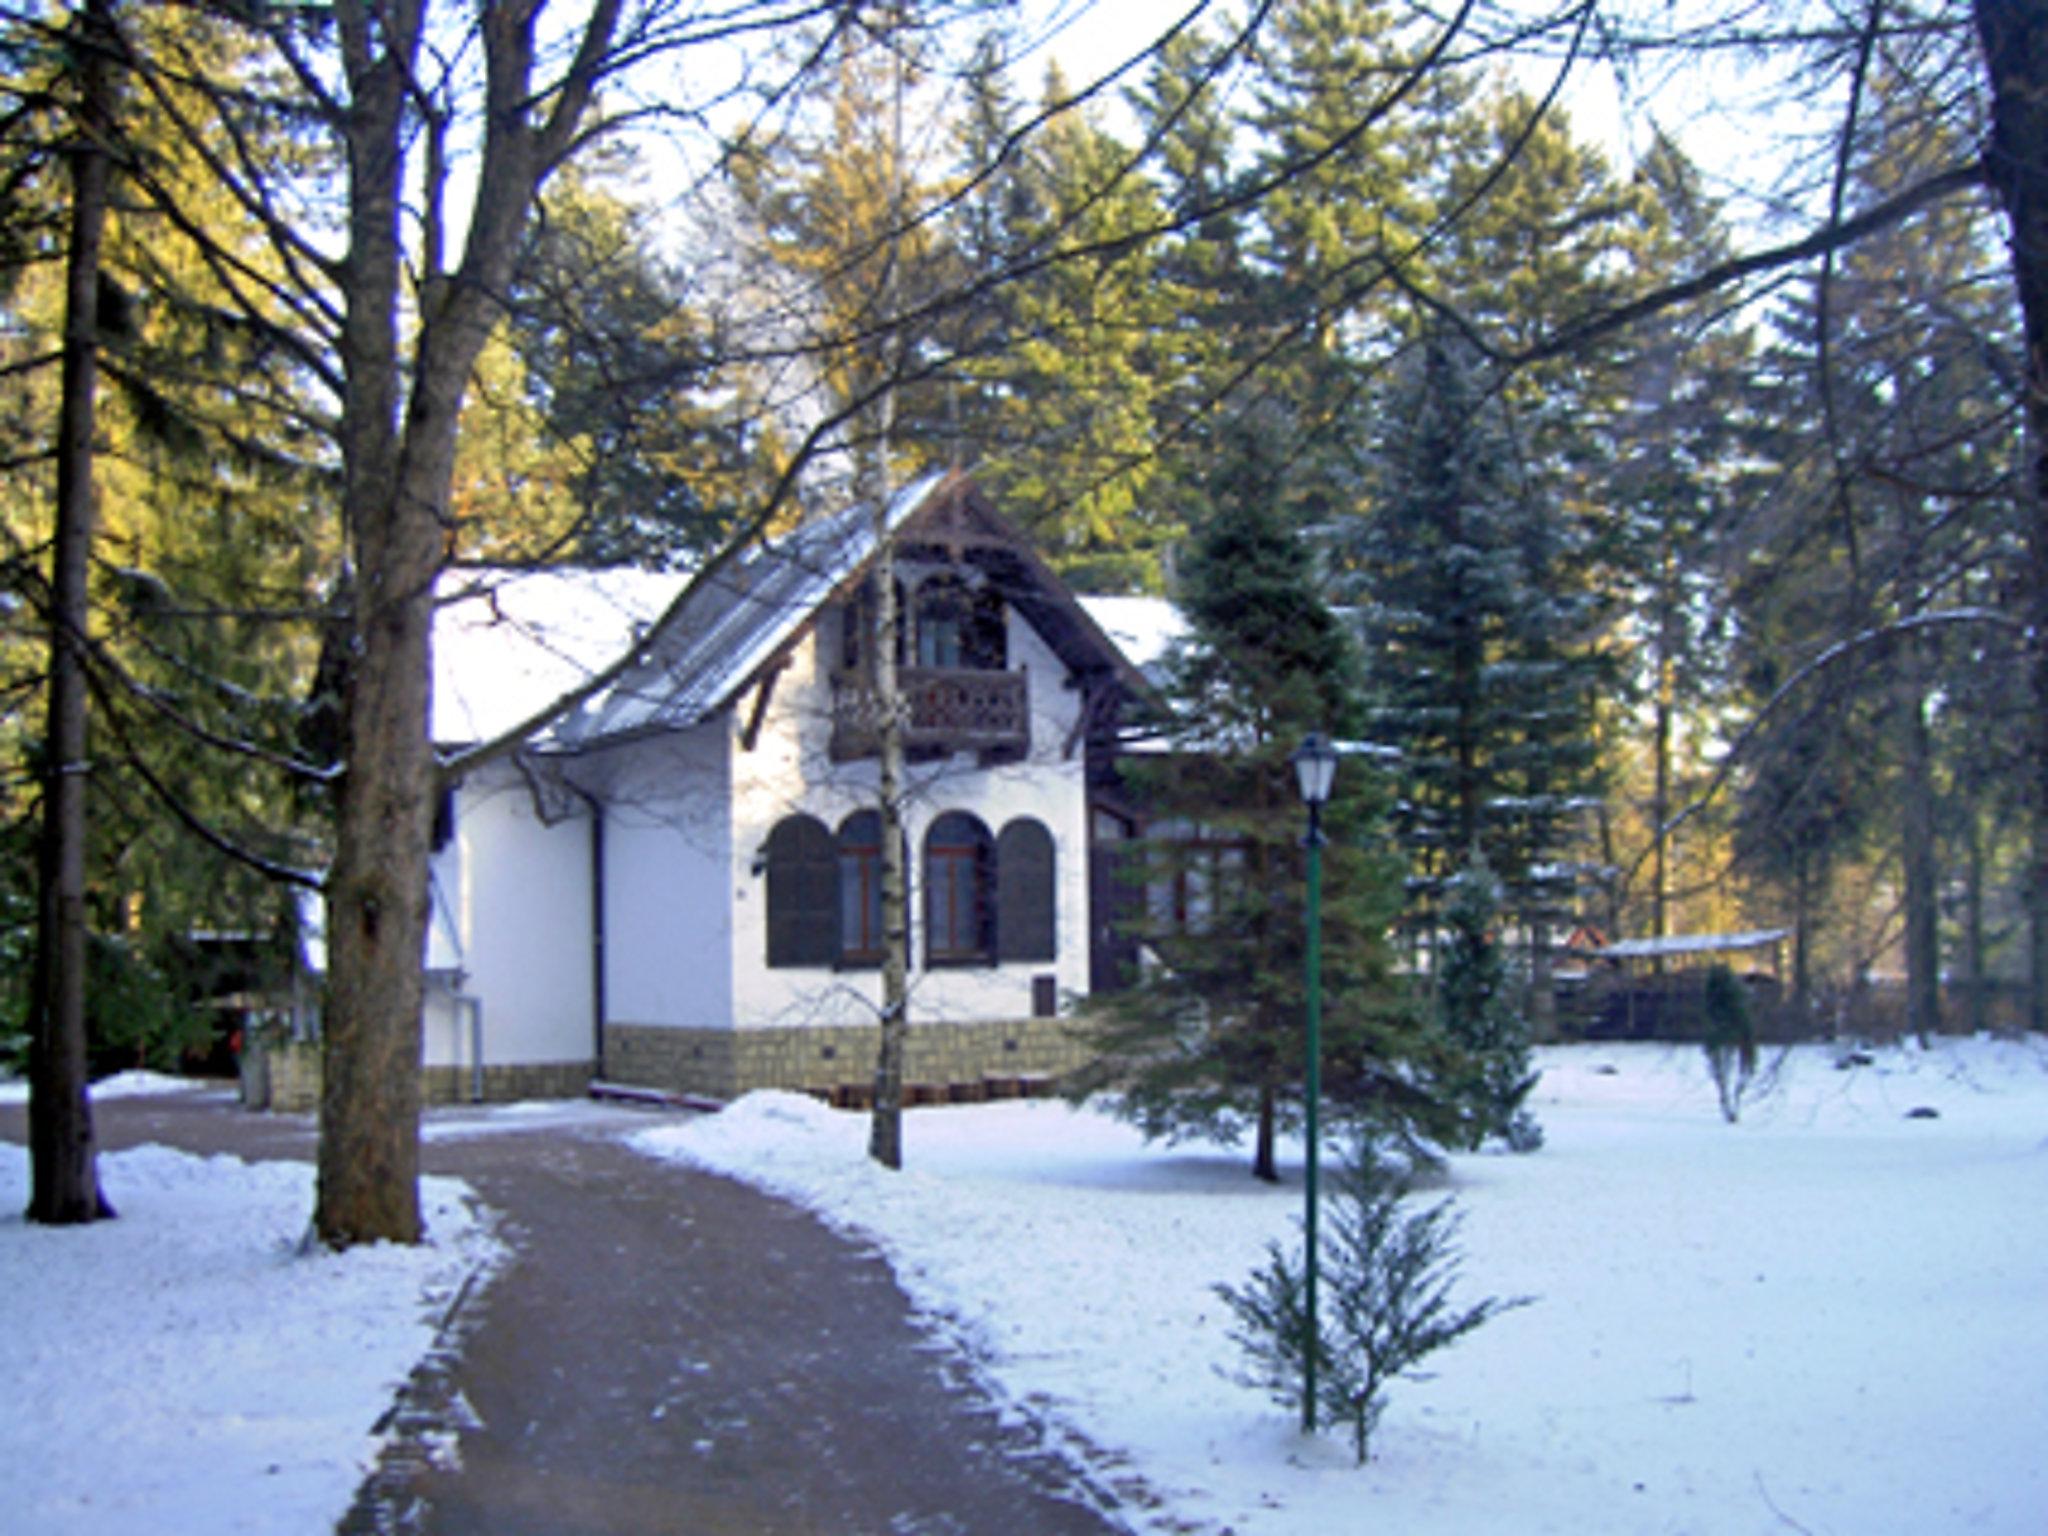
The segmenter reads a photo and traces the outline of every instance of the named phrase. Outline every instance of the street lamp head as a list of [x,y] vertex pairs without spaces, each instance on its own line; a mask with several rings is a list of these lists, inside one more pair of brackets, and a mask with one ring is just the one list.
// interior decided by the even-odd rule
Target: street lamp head
[[1316,808],[1326,804],[1331,796],[1338,755],[1334,746],[1322,733],[1308,734],[1292,757],[1301,798],[1306,805]]

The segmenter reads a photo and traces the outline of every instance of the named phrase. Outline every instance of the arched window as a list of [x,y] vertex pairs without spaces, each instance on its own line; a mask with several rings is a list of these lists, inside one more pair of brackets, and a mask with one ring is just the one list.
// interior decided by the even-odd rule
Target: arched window
[[1052,836],[1043,824],[1032,818],[1017,818],[1004,826],[996,841],[996,867],[997,959],[1005,961],[1053,960],[1056,956],[1055,846]]
[[917,592],[917,665],[927,668],[1001,670],[1006,666],[1006,637],[1001,600],[987,586],[975,590],[958,577],[943,575],[928,578]]
[[846,817],[838,832],[838,864],[840,963],[852,966],[880,965],[884,954],[881,890],[881,848],[880,817],[874,810],[863,810]]
[[989,963],[994,957],[993,845],[985,824],[968,813],[950,812],[938,817],[927,833],[925,848],[925,903],[927,964],[932,965]]
[[801,814],[784,818],[771,830],[765,846],[767,963],[770,967],[829,966],[837,962],[840,949],[837,847],[830,831],[815,818]]

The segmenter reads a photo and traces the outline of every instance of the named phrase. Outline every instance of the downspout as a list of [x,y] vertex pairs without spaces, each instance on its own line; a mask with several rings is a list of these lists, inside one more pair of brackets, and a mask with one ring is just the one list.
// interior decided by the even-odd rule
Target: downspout
[[596,796],[564,777],[563,782],[583,801],[590,811],[591,919],[590,943],[592,979],[593,1075],[599,1083],[607,1079],[605,1031],[608,1011],[606,984],[606,888],[605,822],[602,804]]
[[466,1006],[470,1016],[471,1102],[480,1104],[485,1101],[483,998],[478,995],[464,993],[458,990],[453,998],[458,1007]]

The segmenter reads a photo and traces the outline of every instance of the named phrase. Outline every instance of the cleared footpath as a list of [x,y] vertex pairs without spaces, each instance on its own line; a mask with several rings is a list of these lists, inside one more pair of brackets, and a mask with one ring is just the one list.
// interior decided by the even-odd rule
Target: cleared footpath
[[[1065,1460],[1036,1447],[1028,1431],[1004,1427],[949,1355],[917,1327],[884,1262],[802,1211],[727,1179],[641,1157],[618,1143],[622,1133],[650,1122],[635,1111],[597,1111],[548,1128],[494,1128],[491,1119],[435,1115],[425,1151],[427,1171],[461,1176],[499,1213],[515,1259],[493,1282],[454,1308],[442,1345],[393,1406],[391,1446],[340,1531],[455,1536],[975,1536],[1078,1536],[1126,1529],[1102,1508],[1109,1501]],[[221,1093],[110,1100],[94,1106],[103,1148],[150,1142],[250,1157],[311,1157],[313,1132],[306,1117],[251,1116]],[[21,1139],[20,1110],[0,1112],[0,1136]]]

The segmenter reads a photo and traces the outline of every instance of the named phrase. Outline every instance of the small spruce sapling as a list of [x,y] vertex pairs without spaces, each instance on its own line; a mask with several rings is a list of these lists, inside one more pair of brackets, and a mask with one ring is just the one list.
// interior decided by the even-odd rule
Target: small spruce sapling
[[1323,1317],[1316,1327],[1306,1313],[1306,1256],[1269,1244],[1266,1261],[1241,1289],[1222,1284],[1215,1288],[1237,1317],[1231,1337],[1245,1350],[1246,1364],[1234,1379],[1265,1390],[1283,1407],[1299,1403],[1309,1349],[1316,1351],[1318,1407],[1330,1421],[1349,1424],[1358,1462],[1365,1463],[1389,1384],[1430,1354],[1469,1333],[1500,1312],[1528,1304],[1533,1298],[1488,1298],[1468,1307],[1452,1307],[1449,1294],[1461,1261],[1455,1242],[1460,1221],[1449,1198],[1410,1214],[1402,1214],[1399,1174],[1363,1146],[1354,1151],[1332,1192],[1319,1272]]
[[1532,1066],[1529,1027],[1515,999],[1507,962],[1497,934],[1501,904],[1501,885],[1482,854],[1475,850],[1470,861],[1450,880],[1437,963],[1437,1011],[1444,1031],[1459,1049],[1466,1063],[1457,1076],[1455,1097],[1465,1122],[1466,1146],[1473,1151],[1496,1135],[1516,1152],[1534,1151],[1542,1145],[1542,1129],[1524,1105],[1540,1074]]
[[1725,1121],[1732,1124],[1738,1120],[1741,1104],[1757,1073],[1758,1047],[1754,1020],[1743,987],[1726,965],[1714,965],[1706,976],[1703,1001],[1704,1029],[1703,1044]]

